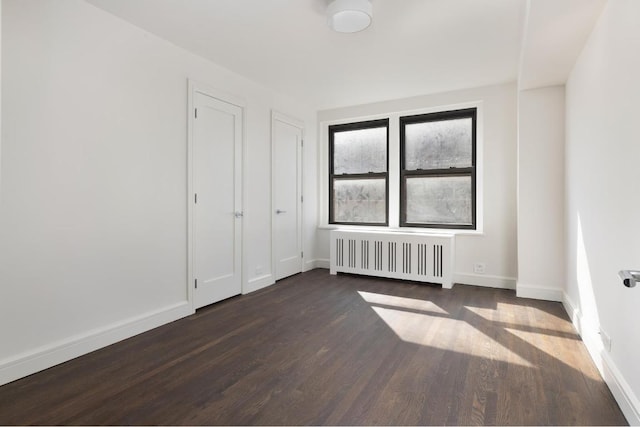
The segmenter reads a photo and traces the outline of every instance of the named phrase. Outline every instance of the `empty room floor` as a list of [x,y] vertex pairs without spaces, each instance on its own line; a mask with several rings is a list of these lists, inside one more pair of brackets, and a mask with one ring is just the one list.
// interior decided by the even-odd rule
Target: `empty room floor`
[[515,298],[514,291],[457,285],[446,291],[439,286],[348,275],[332,276],[320,269],[282,280],[274,286],[201,309],[196,314],[33,375],[0,387],[0,424],[168,425],[307,425],[626,425],[626,421],[560,303]]

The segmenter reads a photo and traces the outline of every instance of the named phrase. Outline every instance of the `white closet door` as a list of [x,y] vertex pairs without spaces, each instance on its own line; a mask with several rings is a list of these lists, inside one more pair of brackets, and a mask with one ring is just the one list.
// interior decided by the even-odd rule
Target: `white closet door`
[[283,118],[274,114],[272,122],[273,142],[273,170],[274,194],[273,198],[274,214],[273,229],[275,268],[275,279],[279,280],[302,271],[302,245],[301,226],[302,218],[301,183],[302,135],[303,129],[287,121]]
[[194,96],[195,117],[193,123],[193,184],[194,194],[193,229],[193,269],[195,281],[194,301],[196,309],[241,293],[242,231],[241,181],[242,173],[242,108],[198,92]]

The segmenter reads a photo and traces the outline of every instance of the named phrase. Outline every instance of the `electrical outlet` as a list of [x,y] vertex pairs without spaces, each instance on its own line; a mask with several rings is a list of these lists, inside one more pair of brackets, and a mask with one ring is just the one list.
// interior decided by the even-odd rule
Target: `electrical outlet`
[[612,344],[611,337],[605,332],[601,329],[600,328],[599,332],[604,348],[607,352],[611,352],[611,348]]
[[479,274],[484,274],[486,269],[486,264],[481,262],[475,262],[473,268],[474,273]]

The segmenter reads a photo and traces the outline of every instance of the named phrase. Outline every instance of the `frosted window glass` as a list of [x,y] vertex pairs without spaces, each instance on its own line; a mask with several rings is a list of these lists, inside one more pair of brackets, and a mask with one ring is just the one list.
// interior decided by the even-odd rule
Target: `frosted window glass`
[[472,225],[472,193],[471,178],[467,176],[455,177],[424,177],[406,178],[406,223],[431,223],[465,225]]
[[334,135],[333,155],[334,159],[334,174],[380,172],[386,172],[387,168],[387,127],[375,128],[335,132]]
[[424,169],[437,169],[453,167],[472,167],[472,118],[467,118],[410,124],[405,125],[405,169],[409,170]]
[[334,222],[343,222],[386,223],[386,187],[384,179],[336,179],[334,182]]

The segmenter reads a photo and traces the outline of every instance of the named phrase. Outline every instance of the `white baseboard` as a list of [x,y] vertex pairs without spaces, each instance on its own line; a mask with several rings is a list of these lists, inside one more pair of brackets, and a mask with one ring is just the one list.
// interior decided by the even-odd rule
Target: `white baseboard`
[[517,297],[535,299],[558,302],[562,302],[564,293],[562,289],[543,287],[523,284],[518,282],[516,285],[516,293]]
[[247,294],[264,288],[274,284],[275,282],[274,278],[272,274],[268,274],[261,276],[248,280],[247,284],[243,290],[243,294]]
[[630,425],[640,425],[640,401],[622,375],[614,362],[605,350],[599,334],[599,326],[591,324],[585,321],[580,310],[564,291],[562,302],[564,307],[581,337],[588,352],[613,395],[620,408]]
[[185,301],[167,307],[140,315],[52,343],[7,359],[0,360],[0,385],[8,383],[99,349],[187,316],[194,313],[190,303]]
[[515,289],[516,282],[515,278],[487,275],[481,274],[454,273],[453,279],[453,283],[456,283],[470,285],[485,287],[507,289]]
[[310,260],[306,262],[305,262],[303,271],[305,272],[318,268],[329,269],[330,267],[330,261],[327,259],[313,259],[315,260]]
[[640,426],[640,402],[622,375],[608,353],[602,353],[603,377],[605,380],[627,420],[630,426]]
[[570,299],[566,292],[563,292],[563,298],[562,303],[564,308],[577,331],[582,337],[583,334],[582,315],[576,304]]

